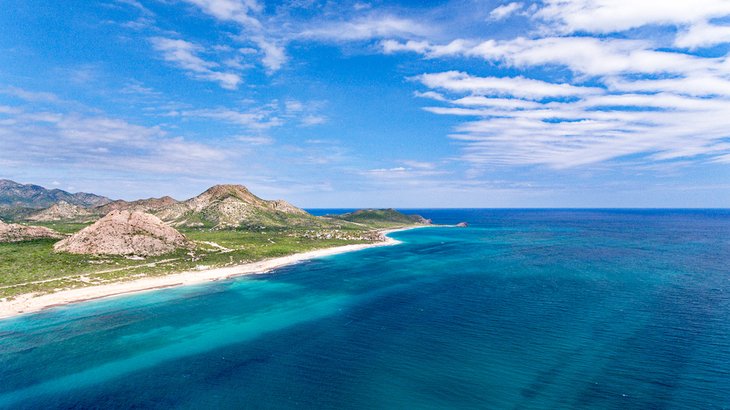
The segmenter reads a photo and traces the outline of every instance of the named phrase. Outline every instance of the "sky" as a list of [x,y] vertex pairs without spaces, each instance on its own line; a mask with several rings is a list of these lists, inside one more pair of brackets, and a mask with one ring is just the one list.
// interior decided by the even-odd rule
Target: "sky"
[[730,0],[576,0],[508,1],[486,0],[435,1],[85,0],[0,0],[0,178],[124,199],[166,196],[187,199],[218,183],[241,183],[263,198],[284,198],[303,207],[730,207]]

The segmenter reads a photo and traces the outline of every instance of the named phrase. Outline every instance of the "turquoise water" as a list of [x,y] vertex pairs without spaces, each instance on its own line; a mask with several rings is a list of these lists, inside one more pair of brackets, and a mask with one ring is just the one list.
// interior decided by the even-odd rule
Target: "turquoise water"
[[440,223],[471,222],[469,229],[429,228],[393,234],[404,244],[320,259],[288,267],[271,274],[80,304],[0,322],[0,408],[170,408],[662,408],[730,408],[730,211],[668,211],[422,210]]

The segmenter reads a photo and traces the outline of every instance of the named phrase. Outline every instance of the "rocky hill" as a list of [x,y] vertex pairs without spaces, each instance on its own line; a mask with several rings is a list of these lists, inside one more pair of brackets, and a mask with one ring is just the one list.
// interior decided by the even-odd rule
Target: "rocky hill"
[[76,205],[70,204],[64,201],[60,201],[50,207],[32,214],[25,219],[38,222],[63,221],[89,222],[98,216],[85,208]]
[[186,201],[173,204],[158,210],[154,213],[165,221],[176,226],[225,228],[263,226],[290,226],[315,225],[323,223],[319,219],[283,200],[264,200],[251,193],[244,185],[216,185],[197,196]]
[[170,196],[165,196],[160,198],[152,198],[133,201],[116,200],[100,206],[93,208],[92,212],[102,215],[105,215],[114,210],[123,210],[138,211],[152,213],[173,205],[179,202]]
[[47,238],[58,239],[64,237],[61,234],[51,229],[45,227],[21,225],[22,224],[7,224],[0,220],[0,242],[15,242]]
[[92,207],[102,205],[112,201],[108,198],[94,194],[84,193],[71,193],[58,189],[47,189],[38,185],[26,184],[22,184],[12,181],[4,179],[0,179],[0,206],[13,207],[42,209],[47,208],[58,202],[63,201],[75,205],[85,207]]
[[168,253],[180,248],[189,247],[189,241],[178,231],[162,222],[159,218],[153,215],[137,211],[121,210],[123,211],[113,211],[95,223],[85,228],[73,235],[55,244],[54,249],[58,252],[66,252],[78,254],[153,256]]

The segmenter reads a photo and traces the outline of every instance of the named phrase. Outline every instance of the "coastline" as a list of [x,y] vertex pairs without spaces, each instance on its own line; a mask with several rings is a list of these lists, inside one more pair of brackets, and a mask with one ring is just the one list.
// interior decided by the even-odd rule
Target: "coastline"
[[307,260],[377,247],[397,245],[401,242],[386,235],[391,233],[413,229],[428,227],[429,225],[380,230],[385,239],[379,242],[362,244],[354,244],[320,249],[226,267],[188,271],[159,276],[154,276],[93,286],[63,290],[47,294],[38,295],[33,293],[19,295],[10,300],[0,301],[0,320],[64,305],[142,292],[228,279],[240,276],[267,273],[273,270]]

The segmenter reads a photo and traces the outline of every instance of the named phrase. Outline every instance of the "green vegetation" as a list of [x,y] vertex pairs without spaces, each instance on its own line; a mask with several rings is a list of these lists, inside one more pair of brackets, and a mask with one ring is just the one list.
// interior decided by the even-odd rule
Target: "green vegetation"
[[28,225],[43,226],[54,230],[60,233],[65,234],[71,234],[76,232],[91,224],[89,223],[65,222],[37,222],[27,223]]
[[26,217],[34,212],[38,211],[38,209],[32,208],[20,207],[16,207],[6,206],[0,205],[0,220],[8,223],[20,221]]
[[[195,246],[193,250],[180,250],[167,254],[143,259],[101,255],[80,255],[54,252],[53,247],[55,240],[48,239],[11,243],[0,243],[0,299],[30,292],[44,293],[66,288],[80,287],[147,276],[162,275],[189,270],[229,266],[323,248],[376,241],[380,237],[373,229],[392,228],[423,223],[423,219],[415,216],[407,216],[392,210],[368,211],[322,218],[306,214],[289,214],[260,211],[259,218],[253,218],[257,222],[234,229],[213,229],[209,227],[179,228],[180,232],[193,241]],[[48,227],[65,234],[73,234],[89,224],[80,223],[46,222],[36,224]]]
[[175,220],[174,224],[181,222],[181,226],[213,229],[220,226],[234,226],[246,229],[258,229],[262,227],[287,228],[293,227],[304,228],[336,228],[341,227],[343,223],[334,223],[330,221],[307,214],[291,214],[263,209],[255,208],[247,212],[246,217],[224,215],[216,209],[206,209],[200,212],[189,211],[184,214]]
[[416,224],[427,224],[431,222],[418,215],[407,215],[393,209],[365,209],[340,215],[327,215],[326,217],[337,220],[342,220],[365,225],[376,228],[390,228],[400,226]]
[[[165,255],[138,260],[117,256],[79,255],[53,252],[54,240],[47,239],[12,243],[0,243],[0,298],[31,292],[49,292],[62,288],[86,286],[125,279],[133,279],[142,275],[161,275],[204,267],[217,267],[233,265],[317,249],[343,245],[370,242],[365,239],[357,239],[353,234],[352,239],[320,238],[308,236],[309,230],[270,229],[258,230],[219,230],[187,229],[182,231],[186,236],[195,242],[196,248],[192,251],[181,250]],[[69,233],[82,228],[82,224],[45,224],[50,227]]]

